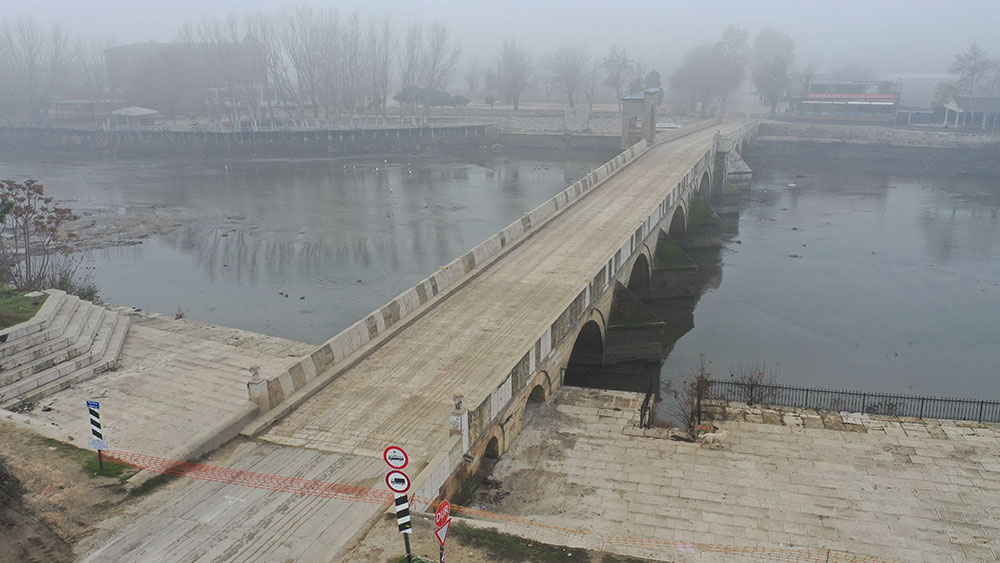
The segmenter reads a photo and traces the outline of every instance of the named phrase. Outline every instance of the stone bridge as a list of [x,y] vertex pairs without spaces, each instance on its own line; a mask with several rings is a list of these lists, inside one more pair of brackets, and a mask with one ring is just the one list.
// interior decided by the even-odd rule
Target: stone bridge
[[[758,122],[707,122],[661,136],[651,148],[643,140],[317,349],[313,354],[275,378],[250,382],[250,397],[260,405],[262,418],[245,432],[249,435],[260,435],[273,423],[301,405],[306,407],[263,437],[283,442],[282,431],[295,426],[288,437],[297,436],[299,425],[311,426],[318,410],[342,419],[337,425],[350,435],[357,424],[363,429],[365,449],[379,453],[382,442],[394,440],[410,444],[404,425],[385,421],[377,409],[422,411],[420,438],[433,435],[438,442],[413,444],[430,457],[415,481],[420,495],[430,499],[453,492],[486,458],[499,456],[517,435],[525,402],[545,399],[578,370],[602,366],[612,311],[625,286],[639,293],[649,282],[661,233],[683,236],[687,229],[689,207],[696,196],[708,200],[721,193],[729,169],[735,176],[749,171],[739,156],[744,143],[756,134]],[[365,385],[380,401],[339,392],[334,382],[342,378],[369,380]],[[338,409],[371,401],[370,410]]]
[[[739,154],[744,143],[757,133],[757,121],[705,122],[660,136],[652,147],[641,141],[332,339],[276,377],[256,378],[248,383],[249,397],[259,405],[260,417],[247,427],[227,462],[228,467],[383,489],[383,449],[392,443],[407,449],[416,508],[426,508],[430,500],[456,494],[487,459],[499,457],[517,437],[527,402],[543,401],[575,374],[602,363],[617,298],[649,281],[662,233],[684,234],[695,195],[710,199],[725,186],[728,170],[745,173]],[[172,558],[188,560],[224,552],[233,559],[307,560],[317,556],[330,557],[350,547],[386,511],[384,506],[333,499],[291,498],[278,491],[255,491],[237,504],[224,484],[198,484],[184,496],[199,500],[162,507],[145,526],[140,522],[90,555],[94,559],[157,559],[161,546]]]

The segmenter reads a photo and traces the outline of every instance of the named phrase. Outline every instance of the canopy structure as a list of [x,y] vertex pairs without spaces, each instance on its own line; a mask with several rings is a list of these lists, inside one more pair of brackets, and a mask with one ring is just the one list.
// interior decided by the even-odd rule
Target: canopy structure
[[997,129],[1000,112],[1000,97],[955,96],[944,104],[945,114],[944,122],[945,126],[962,127],[969,129],[978,129],[982,131],[988,131],[992,134],[997,134]]

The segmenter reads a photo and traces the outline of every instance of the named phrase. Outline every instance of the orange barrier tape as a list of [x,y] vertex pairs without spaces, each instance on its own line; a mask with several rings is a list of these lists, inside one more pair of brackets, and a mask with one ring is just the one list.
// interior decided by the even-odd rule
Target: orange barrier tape
[[[103,450],[106,459],[162,474],[286,493],[389,506],[395,496],[390,491],[365,487],[345,485],[221,467],[117,450]],[[703,552],[745,556],[784,563],[891,563],[891,560],[824,549],[775,548],[661,540],[627,536],[603,536],[584,530],[561,527],[511,515],[452,504],[451,512],[479,519],[515,523],[553,531],[566,535],[581,537],[596,536],[600,539],[602,550],[611,547],[625,547],[661,550],[667,552]],[[411,495],[411,501],[435,506],[437,500]]]

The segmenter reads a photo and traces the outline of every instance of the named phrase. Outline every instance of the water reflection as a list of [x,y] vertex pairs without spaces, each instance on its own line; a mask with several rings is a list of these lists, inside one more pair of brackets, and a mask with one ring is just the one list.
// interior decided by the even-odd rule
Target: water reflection
[[953,396],[1000,397],[995,367],[1000,329],[1000,192],[994,179],[912,173],[904,166],[883,166],[881,174],[846,161],[835,167],[814,161],[763,153],[760,162],[750,163],[757,171],[753,192],[738,220],[739,236],[731,238],[719,255],[693,253],[702,269],[722,268],[725,283],[706,282],[700,299],[676,300],[656,310],[680,337],[664,344],[669,353],[660,371],[663,382],[689,377],[703,351],[712,362],[715,377],[727,377],[734,366],[762,361],[779,366],[782,380],[788,384]]
[[110,209],[153,209],[177,216],[181,226],[168,233],[146,239],[141,245],[86,251],[87,265],[96,266],[97,281],[106,300],[171,314],[180,309],[190,318],[316,343],[325,340],[471,248],[609,158],[609,154],[532,152],[501,155],[474,154],[461,158],[403,156],[366,159],[279,159],[252,161],[84,161],[69,159],[0,161],[0,177],[37,177],[45,181],[47,192],[81,212],[106,212]]

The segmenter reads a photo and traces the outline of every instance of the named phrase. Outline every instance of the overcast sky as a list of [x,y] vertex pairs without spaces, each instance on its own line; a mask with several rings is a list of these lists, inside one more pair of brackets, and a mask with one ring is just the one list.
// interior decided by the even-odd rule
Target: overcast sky
[[[790,34],[796,42],[797,64],[813,62],[826,67],[854,61],[877,72],[943,72],[954,53],[966,49],[974,38],[994,56],[1000,55],[1000,0],[820,0],[689,0],[681,2],[658,0],[604,1],[582,0],[504,0],[489,2],[470,0],[340,0],[332,2],[293,2],[338,9],[342,14],[358,9],[364,17],[391,11],[397,24],[438,19],[448,22],[463,46],[465,58],[477,55],[484,60],[492,58],[504,36],[516,35],[533,53],[540,54],[562,44],[587,44],[592,54],[603,54],[611,43],[623,44],[633,57],[667,71],[690,46],[715,40],[728,23],[749,29],[752,35],[763,27],[772,27]],[[257,10],[272,10],[286,3],[263,0],[177,0],[163,1],[87,0],[8,0],[0,3],[0,20],[26,15],[46,23],[60,22],[78,35],[113,39],[118,44],[152,40],[172,41],[181,22]]]

